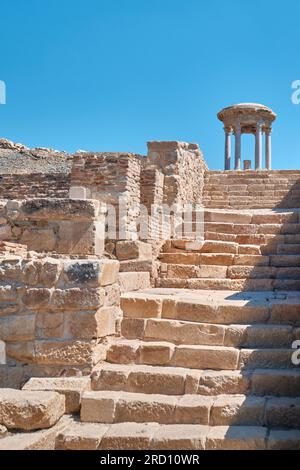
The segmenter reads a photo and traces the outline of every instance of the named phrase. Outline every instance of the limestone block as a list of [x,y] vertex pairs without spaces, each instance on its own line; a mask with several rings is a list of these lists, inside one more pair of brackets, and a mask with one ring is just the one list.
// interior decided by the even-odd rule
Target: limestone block
[[181,367],[186,367],[198,369],[214,369],[218,370],[223,369],[236,369],[239,355],[239,350],[232,348],[228,348],[217,346],[186,346],[177,346],[173,357],[171,363],[176,366]]
[[224,328],[222,326],[205,324],[163,320],[148,319],[146,322],[145,332],[144,337],[150,339],[154,339],[162,341],[168,341],[179,344],[184,344],[223,345]]
[[118,279],[119,285],[120,283],[121,292],[125,292],[145,289],[150,287],[150,276],[149,272],[130,272],[124,273],[126,272],[122,273],[119,273]]
[[13,342],[20,341],[24,341],[34,339],[35,325],[35,315],[21,315],[23,316],[15,315],[10,315],[9,317],[5,317],[0,319],[0,340]]
[[295,429],[285,430],[275,430],[270,430],[270,434],[268,440],[268,450],[300,450],[300,431]]
[[99,208],[99,202],[92,200],[80,200],[48,198],[47,199],[39,198],[35,198],[20,202],[20,210],[19,219],[22,220],[60,220],[68,220],[66,219],[75,220],[90,220],[95,217]]
[[115,392],[111,391],[107,392],[100,392],[90,391],[83,394],[82,400],[80,417],[82,422],[92,422],[109,423],[113,423],[114,421],[116,405],[119,398],[120,392]]
[[144,336],[144,332],[145,326],[146,323],[144,319],[134,318],[123,318],[121,324],[121,332],[123,337],[129,339],[135,339],[140,338],[141,340]]
[[36,338],[43,339],[59,338],[63,337],[64,329],[64,314],[60,313],[51,313],[42,312],[38,313],[37,312],[35,328],[36,326]]
[[151,450],[198,450],[204,450],[205,446],[206,436],[208,431],[208,427],[203,425],[185,425],[177,424],[179,425],[165,426],[161,426],[155,433],[150,446]]
[[158,342],[148,343],[146,342],[140,345],[139,352],[140,363],[144,364],[155,365],[163,365],[169,363],[173,355],[175,347],[173,344],[165,342]]
[[115,283],[118,279],[119,262],[114,260],[97,260],[93,261],[85,260],[75,260],[64,263],[64,275],[66,283],[72,286],[78,286],[87,285],[92,287],[105,286]]
[[160,395],[136,393],[127,393],[121,392],[116,403],[115,416],[114,422],[155,422],[168,424],[174,422],[174,413],[177,400],[176,398],[169,395]]
[[146,449],[150,448],[150,444],[155,432],[159,428],[159,424],[155,423],[119,423],[111,426],[101,440],[100,449],[121,450],[133,450]]
[[114,306],[110,307],[102,307],[98,310],[96,314],[97,330],[97,338],[105,337],[111,335],[115,335],[117,332],[117,321],[121,318],[122,312],[119,307]]
[[267,428],[256,426],[212,426],[209,430],[206,441],[206,450],[264,450],[266,446]]
[[90,388],[90,377],[81,377],[75,378],[71,377],[39,378],[32,378],[23,386],[22,390],[35,391],[51,391],[59,393],[65,397],[65,413],[74,413],[80,411],[81,398],[83,393]]
[[94,243],[95,245],[95,226],[94,222],[88,221],[87,222],[77,221],[76,220],[72,221],[66,220],[68,221],[60,221],[58,235],[59,239],[56,248],[57,253],[82,254],[102,254],[100,253],[96,253]]
[[209,425],[209,419],[210,411],[213,401],[212,397],[205,397],[194,395],[190,395],[186,394],[177,401],[175,415],[175,419],[176,423],[181,424],[196,424]]
[[295,397],[291,398],[284,397],[267,399],[266,412],[266,424],[271,427],[290,427],[295,428],[299,427],[300,415],[300,398]]
[[39,277],[39,281],[43,286],[48,287],[52,287],[57,281],[60,274],[61,268],[61,262],[58,260],[50,258],[46,258],[43,263],[40,270]]
[[197,389],[197,393],[204,395],[234,394],[245,394],[248,390],[250,386],[250,381],[251,375],[244,372],[242,373],[239,371],[203,371],[200,377]]
[[129,391],[141,393],[150,393],[174,395],[184,395],[185,379],[186,375],[184,370],[164,366],[163,368],[152,366],[141,365],[139,366],[134,366],[132,370],[129,373],[127,390]]
[[125,317],[138,318],[158,317],[161,315],[162,303],[161,299],[154,298],[140,295],[135,297],[126,297],[126,293],[121,299],[121,308],[123,311]]
[[21,429],[27,431],[38,429],[48,428],[54,425],[65,412],[65,397],[55,392],[23,391],[11,389],[0,389],[0,423],[4,425],[9,429]]
[[25,432],[16,432],[7,436],[0,441],[0,450],[46,450],[54,450],[55,446],[55,439],[57,434],[62,431],[67,426],[68,426],[73,417],[66,415],[60,418],[55,425],[50,428],[46,429],[42,429],[37,431]]
[[96,391],[99,390],[110,390],[117,391],[126,389],[126,385],[128,378],[129,373],[132,367],[131,365],[119,364],[105,364],[94,370],[91,376],[91,389]]
[[116,255],[119,260],[130,260],[135,259],[144,260],[148,260],[152,258],[152,246],[144,242],[138,241],[119,241],[116,245]]
[[265,399],[260,397],[248,397],[241,395],[222,395],[217,397],[212,406],[210,421],[210,425],[214,426],[221,425],[246,425],[250,426],[255,425],[263,425],[264,413]]
[[109,428],[109,426],[104,424],[87,423],[73,422],[63,430],[57,434],[55,448],[57,450],[96,450],[98,449],[103,436],[104,436]]
[[27,341],[22,342],[7,342],[6,345],[6,355],[8,359],[12,359],[16,360],[20,362],[31,362],[34,360],[35,354],[34,347],[34,343],[31,341]]
[[31,250],[39,252],[50,252],[55,250],[56,246],[56,238],[53,230],[49,228],[50,229],[37,229],[28,229],[24,230],[20,239],[20,243],[27,245],[28,250]]
[[128,261],[121,261],[120,264],[120,272],[149,272],[152,277],[157,277],[157,263],[152,260],[130,260]]
[[51,292],[49,289],[43,288],[30,288],[26,290],[22,296],[22,301],[26,307],[36,310],[35,309],[47,308],[49,305],[50,300]]
[[124,340],[125,341],[119,341],[111,345],[108,351],[107,355],[107,359],[109,362],[116,363],[126,364],[133,363],[137,361],[139,345],[137,342],[132,342]]
[[296,370],[275,370],[262,369],[253,371],[251,378],[251,392],[254,394],[264,396],[262,395],[294,396],[299,396],[300,378],[300,373]]
[[35,341],[34,348],[35,356],[34,354],[35,362],[39,364],[60,365],[77,365],[92,364],[94,360],[94,349],[95,345],[90,341],[76,340],[66,340],[62,341]]
[[72,288],[64,290],[58,289],[54,290],[51,299],[50,308],[53,310],[73,310],[80,309],[85,310],[96,309],[103,305],[105,293],[104,289],[88,288]]
[[112,305],[119,306],[120,304],[120,288],[119,284],[114,284],[106,286],[105,285],[104,291],[105,289],[105,293],[104,306],[114,306]]
[[116,334],[116,322],[120,315],[120,310],[116,307],[103,307],[96,311],[80,312],[71,312],[65,316],[65,335],[68,337],[75,338],[88,339],[104,337],[110,335]]

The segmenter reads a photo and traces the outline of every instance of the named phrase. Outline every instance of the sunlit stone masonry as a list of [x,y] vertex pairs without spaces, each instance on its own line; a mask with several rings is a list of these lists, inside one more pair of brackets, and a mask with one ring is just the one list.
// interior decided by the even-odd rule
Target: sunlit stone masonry
[[[148,142],[148,155],[78,151],[73,155],[48,149],[31,149],[0,138],[0,449],[59,449],[63,450],[164,449],[300,449],[300,355],[297,345],[300,339],[300,170],[271,170],[271,126],[276,116],[271,109],[259,104],[241,104],[226,108],[217,115],[225,125],[225,171],[210,171],[197,144],[180,142]],[[241,135],[247,131],[256,135],[255,170],[247,160],[242,170]],[[230,135],[235,132],[235,170],[231,170]],[[265,136],[266,169],[262,170],[262,132]]]

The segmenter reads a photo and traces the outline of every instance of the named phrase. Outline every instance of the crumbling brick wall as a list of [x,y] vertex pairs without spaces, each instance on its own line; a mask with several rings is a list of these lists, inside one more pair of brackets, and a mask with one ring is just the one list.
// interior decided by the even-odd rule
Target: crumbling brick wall
[[[139,215],[140,195],[140,183],[141,163],[142,157],[140,155],[125,153],[80,153],[74,155],[74,162],[71,174],[71,187],[83,187],[87,189],[87,198],[97,199],[115,208],[116,212],[117,226],[116,225],[117,232],[115,236],[116,239],[136,239],[137,228],[136,223]],[[119,221],[119,213],[120,203],[124,214]]]
[[70,184],[70,175],[65,173],[51,174],[36,173],[24,174],[12,174],[0,174],[0,199],[23,199],[39,197],[40,198],[67,198],[69,194]]
[[6,364],[0,364],[0,386],[18,386],[31,376],[52,376],[89,374],[96,363],[105,358],[108,337],[118,334],[118,324],[121,312],[119,306],[119,287],[117,280],[120,262],[112,260],[75,260],[33,256],[13,256],[0,257],[0,340],[5,343]]

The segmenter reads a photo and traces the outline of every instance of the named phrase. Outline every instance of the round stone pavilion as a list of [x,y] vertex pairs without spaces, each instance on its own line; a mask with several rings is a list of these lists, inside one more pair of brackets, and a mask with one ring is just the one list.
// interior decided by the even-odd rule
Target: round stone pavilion
[[263,169],[262,145],[263,135],[265,133],[265,164],[264,169],[271,170],[271,141],[272,123],[276,118],[276,114],[269,108],[263,105],[254,103],[241,103],[222,109],[217,115],[218,119],[224,123],[225,139],[225,170],[231,170],[231,135],[234,134],[235,138],[235,155],[234,170],[241,170],[241,138],[242,134],[255,134],[255,169],[259,170]]

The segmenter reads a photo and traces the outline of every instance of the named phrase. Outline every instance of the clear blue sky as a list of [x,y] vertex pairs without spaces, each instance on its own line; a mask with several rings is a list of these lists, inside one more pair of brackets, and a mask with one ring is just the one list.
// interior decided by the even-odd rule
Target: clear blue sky
[[[72,151],[79,149],[146,152],[146,140],[178,140],[198,142],[211,169],[223,168],[223,129],[215,114],[223,107],[238,102],[260,102],[273,108],[279,117],[273,127],[273,168],[300,168],[300,105],[296,106],[291,103],[291,82],[300,78],[299,56],[300,0],[275,1],[200,0],[0,0],[0,79],[7,83],[7,105],[0,105],[0,136],[32,146],[52,147]],[[252,157],[254,144],[249,135],[243,138],[243,158]]]

